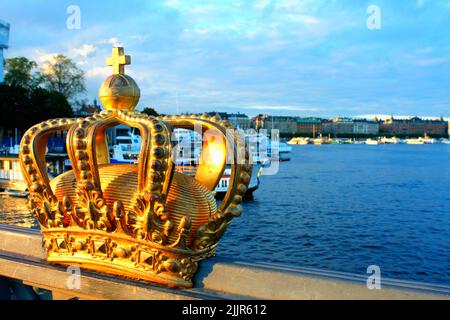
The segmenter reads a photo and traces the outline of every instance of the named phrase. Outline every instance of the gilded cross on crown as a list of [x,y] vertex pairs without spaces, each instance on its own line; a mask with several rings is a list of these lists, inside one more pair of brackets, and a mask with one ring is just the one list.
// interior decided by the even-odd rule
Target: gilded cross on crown
[[113,74],[117,75],[118,74],[125,74],[125,65],[130,65],[131,63],[131,58],[129,55],[125,55],[124,52],[124,48],[122,47],[114,47],[112,52],[112,56],[108,58],[106,62],[108,66],[112,66],[113,68]]

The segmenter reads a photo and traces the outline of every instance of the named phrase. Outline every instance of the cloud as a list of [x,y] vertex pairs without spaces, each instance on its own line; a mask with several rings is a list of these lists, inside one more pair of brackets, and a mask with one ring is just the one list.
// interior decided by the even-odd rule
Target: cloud
[[123,47],[122,41],[121,43],[118,38],[113,37],[113,38],[108,39],[107,43],[108,43],[114,47]]
[[84,44],[79,48],[73,48],[72,50],[72,54],[75,56],[87,57],[90,56],[97,50],[96,47],[91,44]]
[[146,40],[151,36],[150,33],[143,33],[145,34],[140,34],[132,35],[131,38],[133,39],[141,42]]
[[180,2],[179,0],[166,0],[163,4],[164,6],[172,8],[175,8],[179,6]]
[[446,63],[450,61],[450,58],[448,57],[438,57],[436,58],[422,59],[418,61],[417,60],[417,65],[422,67],[426,67],[431,66],[438,65]]
[[95,67],[88,70],[87,70],[85,74],[87,78],[99,78],[104,79],[107,77],[111,74],[110,68],[106,67]]
[[299,106],[281,105],[277,106],[271,105],[267,106],[263,105],[257,105],[253,106],[245,106],[241,107],[244,109],[257,110],[265,111],[263,110],[272,111],[305,111],[316,112],[320,111],[320,109],[315,107],[305,106]]
[[421,8],[429,1],[427,0],[416,0],[416,6],[417,8]]
[[56,52],[48,53],[50,52],[44,52],[40,50],[35,50],[32,55],[31,59],[35,61],[40,65],[45,64],[48,62],[50,62],[54,61],[54,57],[59,54]]
[[132,66],[126,69],[136,80],[142,91],[142,105],[153,105],[164,113],[175,113],[176,92],[178,92],[181,111],[195,110],[199,112],[221,106],[228,110],[290,115],[316,113],[331,115],[385,113],[450,114],[450,92],[446,85],[450,80],[447,66],[450,61],[450,48],[447,33],[435,31],[450,29],[450,21],[445,13],[448,1],[404,1],[376,0],[382,10],[383,30],[371,31],[366,28],[366,3],[351,1],[305,0],[210,1],[206,4],[201,1],[179,1],[175,0],[147,1],[130,0],[102,7],[102,14],[98,15],[98,4],[85,0],[77,0],[82,10],[82,30],[67,30],[65,23],[65,5],[53,0],[44,3],[29,1],[25,7],[20,1],[3,1],[1,5],[2,18],[11,23],[10,49],[6,53],[6,57],[25,56],[42,63],[58,53],[71,57],[86,73],[89,99],[96,97],[98,87],[111,70],[103,67],[105,58],[111,54],[111,46],[124,46],[127,54],[132,55]]

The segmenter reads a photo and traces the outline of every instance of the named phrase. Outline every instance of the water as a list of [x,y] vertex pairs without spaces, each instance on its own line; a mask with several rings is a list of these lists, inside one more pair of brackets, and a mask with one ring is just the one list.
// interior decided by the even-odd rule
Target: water
[[20,198],[13,198],[9,196],[5,195],[0,195],[0,224],[6,224],[13,225],[21,227],[30,228],[38,228],[38,223],[30,213],[27,207],[27,200]]
[[378,265],[384,277],[450,285],[450,145],[383,145],[377,146],[355,145],[329,145],[309,146],[294,146],[291,162],[282,163],[279,174],[263,177],[261,188],[255,193],[256,197],[254,201],[246,204],[243,217],[234,221],[220,246],[219,254],[238,259],[255,260],[362,274],[366,274],[368,265]]
[[[260,189],[256,192],[254,201],[246,203],[243,217],[234,220],[219,247],[218,255],[240,260],[270,262],[361,274],[366,274],[368,265],[379,265],[383,276],[398,279],[450,285],[450,145],[381,145],[377,146],[355,145],[330,145],[310,146],[295,146],[289,162],[282,163],[278,175],[263,177]],[[26,212],[26,200],[0,197],[0,222],[32,227],[37,227],[34,221]],[[1,212],[14,212],[6,215]]]

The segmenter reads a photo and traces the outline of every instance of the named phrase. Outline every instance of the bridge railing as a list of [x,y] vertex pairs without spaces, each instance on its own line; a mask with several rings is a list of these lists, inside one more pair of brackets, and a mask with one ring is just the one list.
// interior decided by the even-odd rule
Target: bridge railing
[[46,262],[40,231],[0,225],[0,299],[16,298],[33,299],[69,299],[73,298],[90,299],[242,299],[285,299],[289,300],[332,299],[450,299],[450,287],[444,286],[386,279],[382,279],[380,290],[369,290],[366,284],[367,277],[347,273],[326,271],[308,268],[300,268],[270,264],[242,262],[215,258],[201,262],[198,274],[195,279],[195,288],[187,290],[171,289],[138,281],[134,281],[83,270],[79,279],[80,286],[75,289],[68,284],[71,276],[64,267],[52,265]]

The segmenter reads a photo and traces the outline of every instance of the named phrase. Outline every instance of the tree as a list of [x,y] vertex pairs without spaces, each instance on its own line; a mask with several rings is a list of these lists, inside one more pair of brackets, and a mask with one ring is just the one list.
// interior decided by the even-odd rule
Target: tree
[[69,117],[73,117],[73,111],[66,98],[60,93],[40,88],[28,89],[18,86],[12,86],[4,84],[0,86],[0,110],[2,110],[2,115],[0,118],[0,128],[25,130],[40,122],[55,118]]
[[23,121],[23,113],[20,111],[24,108],[28,108],[29,104],[30,106],[28,92],[25,88],[18,86],[12,86],[5,84],[0,84],[0,108],[1,112],[0,121],[0,128],[11,129],[18,128],[22,128],[21,122]]
[[146,108],[141,112],[143,113],[149,115],[147,116],[152,116],[157,117],[159,116],[158,112],[155,109],[151,108]]
[[36,88],[31,91],[30,96],[30,104],[31,108],[29,117],[32,122],[26,127],[30,127],[35,124],[44,121],[51,119],[60,118],[69,118],[74,116],[73,110],[66,98],[63,94],[55,91],[52,91],[41,88]]
[[71,59],[59,54],[48,60],[42,70],[42,77],[41,77],[44,87],[52,91],[58,92],[65,96],[69,100],[73,100],[77,95],[86,91],[84,79],[84,72],[80,69],[77,66]]
[[38,86],[39,82],[38,80],[40,77],[38,72],[32,72],[37,66],[36,62],[28,59],[25,57],[14,57],[16,58],[5,59],[5,68],[6,72],[4,80],[5,84],[13,86],[17,86],[25,88],[32,88]]

